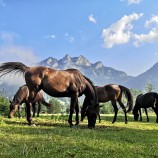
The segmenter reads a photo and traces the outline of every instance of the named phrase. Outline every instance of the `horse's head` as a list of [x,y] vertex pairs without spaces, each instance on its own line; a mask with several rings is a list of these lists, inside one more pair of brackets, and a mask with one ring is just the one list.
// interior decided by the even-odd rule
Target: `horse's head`
[[133,110],[134,120],[137,121],[138,121],[139,116],[138,109],[137,111],[135,107]]
[[87,115],[87,111],[88,107],[83,108],[85,107],[81,107],[81,120],[82,122]]
[[89,106],[85,108],[83,106],[81,109],[81,121],[83,121],[83,120],[87,115],[88,121],[88,127],[90,128],[94,128],[95,126],[97,115],[97,111],[99,106],[93,107]]
[[8,117],[8,118],[12,118],[14,115],[14,114],[17,110],[19,105],[18,104],[16,101],[10,101],[10,111]]

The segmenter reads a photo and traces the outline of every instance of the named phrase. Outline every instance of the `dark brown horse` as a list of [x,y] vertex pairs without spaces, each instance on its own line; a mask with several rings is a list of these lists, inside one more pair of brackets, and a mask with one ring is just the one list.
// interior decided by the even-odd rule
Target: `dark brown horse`
[[[11,118],[18,109],[18,112],[20,118],[21,116],[20,111],[19,109],[21,105],[21,104],[25,103],[26,105],[26,102],[29,96],[29,90],[27,86],[26,85],[22,85],[24,86],[21,86],[14,96],[13,101],[9,101],[11,102],[10,107],[10,111],[8,117]],[[38,117],[41,110],[41,104],[42,104],[48,107],[52,107],[52,104],[47,103],[44,98],[43,95],[42,91],[39,91],[36,96],[34,100],[32,101],[32,105],[33,117],[35,117],[36,107],[36,103],[38,103],[38,107],[37,116]]]
[[86,77],[81,74],[81,72],[75,69],[61,70],[57,70],[45,67],[40,66],[32,67],[28,67],[22,63],[18,62],[7,62],[9,63],[5,63],[1,64],[0,69],[1,76],[13,72],[21,72],[24,74],[25,78],[26,84],[29,90],[29,96],[27,102],[27,120],[30,126],[32,121],[31,114],[31,103],[34,99],[36,95],[41,89],[49,95],[55,97],[71,97],[70,113],[68,121],[71,127],[73,125],[72,122],[72,117],[75,107],[76,113],[76,124],[80,123],[79,122],[78,113],[79,110],[78,105],[78,97],[84,94],[85,96],[85,100],[83,105],[84,107],[88,107],[87,113],[88,121],[88,127],[92,128],[95,127],[96,119],[96,115],[95,106],[97,106],[97,98],[94,86],[93,85]]
[[[123,86],[114,84],[109,84],[107,85],[106,85],[102,87],[96,86],[96,90],[98,98],[98,102],[101,103],[102,103],[106,102],[111,101],[112,105],[114,109],[115,114],[112,122],[113,124],[116,121],[117,117],[118,110],[117,103],[117,101],[123,110],[125,115],[125,123],[127,123],[128,122],[127,117],[127,113],[131,111],[133,107],[133,98],[129,89]],[[122,95],[124,92],[126,99],[127,97],[127,102],[128,110],[126,110],[126,108],[122,101]],[[81,121],[83,120],[86,113],[85,114],[86,109],[83,107],[81,111]],[[99,107],[98,105],[97,111],[96,111],[99,116]]]
[[[143,95],[143,94],[138,95],[136,99],[135,105],[133,109],[134,120],[137,121],[138,121],[139,116],[140,114],[140,121],[142,121],[141,110],[141,108],[144,108],[146,113],[147,119],[148,122],[149,120],[149,118],[147,112],[147,108],[151,107],[154,111],[157,117],[156,120],[157,124],[158,122],[158,93],[153,92],[149,92]],[[138,112],[139,110],[139,114]]]

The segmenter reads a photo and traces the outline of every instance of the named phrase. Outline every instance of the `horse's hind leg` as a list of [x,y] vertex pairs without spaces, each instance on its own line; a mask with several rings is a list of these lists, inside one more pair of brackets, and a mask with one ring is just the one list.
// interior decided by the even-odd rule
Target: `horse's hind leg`
[[117,118],[118,108],[116,104],[116,101],[113,101],[111,102],[114,109],[114,114],[115,112],[114,117],[112,123],[116,123],[115,122]]
[[32,107],[31,103],[27,101],[26,104],[26,108],[27,116],[26,114],[28,123],[30,126],[32,122],[31,113]]
[[128,122],[127,117],[127,112],[125,107],[121,100],[118,100],[119,103],[124,112],[125,116],[125,124],[129,123]]
[[33,117],[35,117],[36,110],[36,106],[35,102],[33,103],[32,104]]
[[149,122],[149,120],[148,113],[146,108],[144,108],[147,119],[147,122]]
[[156,115],[156,123],[158,123],[158,109],[154,107],[151,108],[154,110],[154,111]]
[[38,106],[37,113],[37,117],[39,117],[39,113],[41,112],[41,104],[39,100],[38,102]]
[[74,114],[74,109],[76,105],[77,101],[78,103],[78,98],[76,94],[72,96],[71,99],[70,109],[70,113],[69,117],[68,122],[71,128],[73,125],[72,120],[73,112]]

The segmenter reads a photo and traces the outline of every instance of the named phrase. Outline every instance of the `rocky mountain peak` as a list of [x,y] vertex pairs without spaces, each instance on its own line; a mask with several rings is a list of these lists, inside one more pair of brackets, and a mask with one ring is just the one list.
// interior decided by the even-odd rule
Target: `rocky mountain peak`
[[49,67],[57,67],[58,65],[57,59],[53,58],[54,57],[50,57],[40,62],[38,65],[41,65]]
[[78,65],[89,66],[91,66],[91,64],[84,56],[80,55],[77,59],[75,63]]
[[99,61],[95,63],[94,62],[93,67],[96,69],[103,67],[104,67],[104,66],[101,61]]
[[67,62],[70,62],[71,60],[71,59],[70,55],[66,54],[64,58],[63,56],[63,59],[60,60],[65,63]]

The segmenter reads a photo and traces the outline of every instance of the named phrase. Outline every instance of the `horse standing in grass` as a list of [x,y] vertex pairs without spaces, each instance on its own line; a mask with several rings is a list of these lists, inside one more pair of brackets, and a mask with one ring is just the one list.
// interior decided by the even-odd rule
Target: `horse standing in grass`
[[78,97],[79,97],[84,94],[85,95],[85,99],[84,104],[83,106],[87,108],[88,126],[89,128],[93,128],[95,127],[96,119],[96,114],[95,107],[98,105],[96,91],[92,83],[86,77],[81,74],[81,72],[75,69],[61,70],[57,70],[45,67],[40,66],[32,67],[28,67],[22,63],[18,62],[9,62],[1,64],[0,69],[1,76],[13,72],[19,72],[23,73],[25,78],[26,84],[29,90],[29,96],[26,102],[27,112],[27,120],[29,125],[31,125],[32,121],[31,114],[31,102],[33,101],[37,94],[41,89],[49,95],[55,97],[69,97],[71,98],[70,111],[68,122],[70,126],[73,126],[72,121],[72,117],[75,107],[76,115],[76,124],[80,123],[79,122],[79,118],[78,115],[79,111],[78,104]]
[[[111,101],[112,105],[114,109],[115,114],[112,123],[116,122],[118,110],[117,103],[117,101],[123,110],[125,115],[125,123],[127,123],[128,122],[127,117],[127,113],[131,111],[133,107],[133,98],[129,89],[121,85],[111,84],[109,84],[102,87],[96,86],[96,90],[98,98],[98,102],[100,103],[104,103],[110,101]],[[124,92],[127,102],[128,110],[126,110],[126,108],[122,101],[122,96]],[[81,113],[81,120],[82,122],[86,114],[86,110],[83,106],[82,108]],[[99,105],[96,112],[99,116]]]
[[[11,118],[18,109],[18,111],[19,118],[21,117],[20,110],[20,108],[21,104],[25,103],[26,105],[26,102],[29,96],[29,90],[27,86],[26,85],[22,85],[24,86],[21,86],[14,96],[13,101],[10,101],[11,105],[10,103],[10,111],[8,117],[9,118]],[[36,96],[32,102],[32,105],[33,117],[35,117],[36,107],[36,103],[38,103],[37,117],[39,117],[39,114],[41,110],[41,104],[45,105],[48,108],[52,107],[52,104],[47,103],[44,98],[43,95],[42,91],[39,91]]]
[[147,121],[148,123],[149,119],[147,111],[147,108],[151,107],[154,111],[156,115],[156,121],[158,124],[158,93],[153,92],[149,92],[143,95],[143,94],[138,95],[136,99],[135,105],[133,109],[134,120],[137,121],[138,121],[139,116],[140,114],[140,121],[142,121],[141,108],[144,108],[145,110],[145,112],[147,117]]

